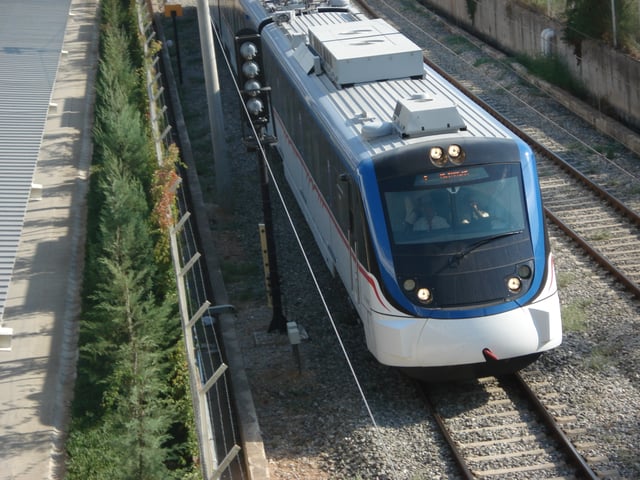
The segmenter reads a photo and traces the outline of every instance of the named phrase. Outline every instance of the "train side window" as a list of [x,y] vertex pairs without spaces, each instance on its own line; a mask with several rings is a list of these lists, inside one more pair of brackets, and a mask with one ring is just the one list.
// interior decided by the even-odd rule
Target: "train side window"
[[370,257],[369,233],[363,206],[362,200],[359,193],[356,189],[352,189],[353,193],[351,196],[351,206],[350,213],[352,221],[352,246],[358,255],[358,259],[365,267],[369,271],[371,270]]
[[364,212],[363,202],[359,193],[358,189],[353,187],[352,180],[348,174],[344,173],[338,175],[333,190],[335,197],[334,213],[340,227],[349,241],[349,245],[352,250],[356,252],[358,261],[369,271],[375,273],[375,262],[372,256],[370,235]]
[[350,193],[352,187],[349,175],[345,173],[337,175],[335,188],[334,191],[335,196],[334,209],[334,214],[339,225],[346,238],[349,237],[353,222],[352,215]]

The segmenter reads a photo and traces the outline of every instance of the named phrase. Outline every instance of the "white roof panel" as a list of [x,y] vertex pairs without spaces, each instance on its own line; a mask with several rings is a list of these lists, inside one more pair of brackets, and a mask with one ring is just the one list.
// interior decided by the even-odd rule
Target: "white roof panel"
[[416,77],[423,75],[422,51],[418,46],[382,19],[309,27],[309,43],[319,54],[323,60],[326,73],[339,85],[344,85],[383,80]]

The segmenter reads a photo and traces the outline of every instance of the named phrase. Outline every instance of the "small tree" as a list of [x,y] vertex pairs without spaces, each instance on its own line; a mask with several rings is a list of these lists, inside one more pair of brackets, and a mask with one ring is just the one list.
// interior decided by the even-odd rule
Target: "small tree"
[[112,295],[111,311],[126,332],[126,340],[116,350],[114,371],[108,380],[109,384],[104,396],[104,406],[113,413],[110,419],[119,435],[112,437],[112,446],[120,459],[120,470],[118,478],[143,480],[169,478],[169,472],[164,462],[169,455],[165,446],[171,421],[167,400],[168,385],[164,381],[168,354],[160,348],[161,339],[167,331],[167,309],[157,306],[148,288],[144,287],[146,272],[142,270],[136,273],[123,267],[123,263],[107,261],[111,284],[108,288]]
[[612,2],[608,0],[568,0],[565,12],[566,20],[563,38],[566,42],[574,46],[574,52],[578,57],[582,57],[582,42],[587,39],[601,40],[611,44],[619,43],[629,49],[635,40],[638,24],[638,17],[635,11],[633,0],[614,0],[613,4],[615,9],[616,28],[615,39],[614,35]]

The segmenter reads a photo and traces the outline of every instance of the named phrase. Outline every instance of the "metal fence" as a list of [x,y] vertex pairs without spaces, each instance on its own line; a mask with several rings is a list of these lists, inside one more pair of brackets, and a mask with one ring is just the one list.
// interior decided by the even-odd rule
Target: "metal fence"
[[[197,236],[190,213],[186,188],[179,188],[177,192],[178,208],[180,219],[170,230],[171,253],[176,277],[179,309],[183,330],[193,403],[195,423],[200,447],[200,462],[204,479],[244,479],[246,475],[236,430],[233,404],[230,393],[229,377],[217,323],[220,314],[232,308],[226,305],[212,306],[206,265],[199,251]],[[149,99],[149,112],[157,159],[160,165],[170,145],[176,142],[172,131],[161,73],[158,68],[161,58],[154,47],[155,33],[152,6],[148,0],[136,0],[139,32],[144,42],[146,86]]]

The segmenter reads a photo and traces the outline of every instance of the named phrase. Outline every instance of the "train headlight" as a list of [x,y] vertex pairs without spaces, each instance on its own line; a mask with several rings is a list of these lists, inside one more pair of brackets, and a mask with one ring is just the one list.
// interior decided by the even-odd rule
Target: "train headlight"
[[416,294],[419,301],[426,304],[430,303],[433,299],[431,291],[427,288],[423,287],[417,290]]
[[449,162],[455,165],[461,165],[467,156],[461,146],[456,144],[452,144],[447,147],[446,151],[441,147],[438,146],[430,148],[429,155],[429,159],[434,166],[443,167]]
[[527,279],[531,277],[532,273],[531,267],[528,265],[519,265],[517,271],[518,275],[520,278]]
[[430,159],[433,164],[438,167],[443,167],[447,162],[447,157],[444,151],[441,147],[432,147],[429,153]]
[[453,144],[448,147],[447,152],[449,158],[452,163],[456,165],[459,165],[463,163],[465,159],[465,153],[459,145]]
[[513,276],[514,277],[509,277],[507,280],[507,286],[510,292],[515,293],[520,291],[522,284],[520,278]]
[[412,279],[406,279],[403,283],[403,287],[405,291],[413,291],[415,288],[416,284],[414,280]]

